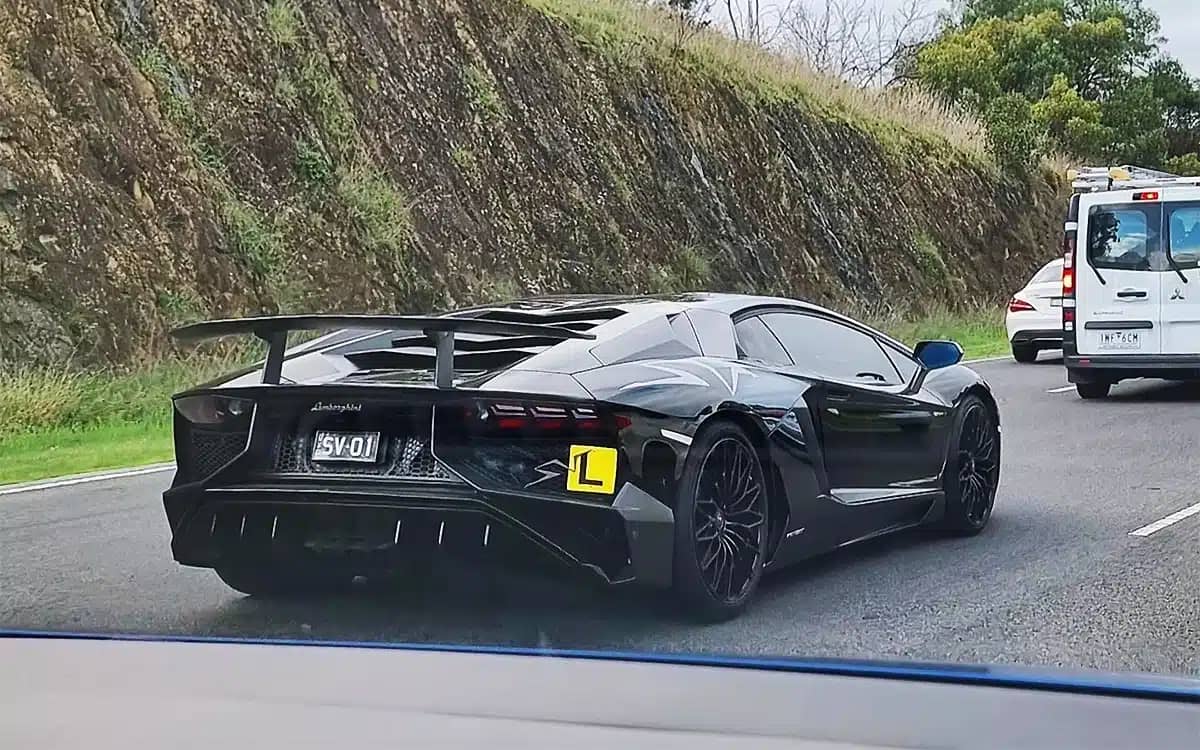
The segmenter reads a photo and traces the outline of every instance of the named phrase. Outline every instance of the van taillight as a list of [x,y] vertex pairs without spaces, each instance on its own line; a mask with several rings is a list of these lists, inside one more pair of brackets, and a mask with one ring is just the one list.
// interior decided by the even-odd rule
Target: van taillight
[[1073,298],[1075,289],[1074,282],[1074,274],[1077,230],[1071,229],[1064,233],[1064,248],[1062,282],[1062,297],[1067,298]]
[[1015,297],[1011,299],[1008,308],[1009,312],[1014,312],[1031,311],[1035,310],[1035,306],[1026,301]]

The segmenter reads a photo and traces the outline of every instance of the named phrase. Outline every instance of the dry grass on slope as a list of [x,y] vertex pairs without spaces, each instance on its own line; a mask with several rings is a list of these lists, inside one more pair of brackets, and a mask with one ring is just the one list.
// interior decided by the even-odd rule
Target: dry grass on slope
[[890,89],[857,87],[833,75],[817,72],[800,59],[737,40],[718,30],[691,28],[666,9],[635,0],[524,0],[527,4],[567,22],[589,43],[633,65],[648,58],[669,59],[683,53],[682,62],[701,68],[753,94],[767,98],[800,100],[811,106],[839,114],[873,132],[884,133],[899,131],[943,140],[964,151],[981,157],[987,153],[984,128],[976,119],[952,109],[935,96],[915,86]]

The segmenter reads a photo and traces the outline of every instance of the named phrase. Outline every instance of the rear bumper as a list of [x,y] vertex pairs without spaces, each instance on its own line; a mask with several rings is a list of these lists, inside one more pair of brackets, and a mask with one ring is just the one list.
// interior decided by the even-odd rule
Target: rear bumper
[[1049,347],[1062,345],[1063,339],[1063,334],[1061,327],[1056,329],[1041,329],[1017,330],[1010,335],[1010,342],[1014,345],[1028,345],[1032,344]]
[[1023,336],[1029,333],[1053,333],[1057,339],[1062,340],[1062,330],[1061,308],[1055,307],[1048,311],[1039,310],[1033,311],[1007,312],[1005,321],[1007,334],[1010,341],[1015,341],[1018,336]]
[[1106,381],[1113,381],[1138,377],[1153,377],[1169,379],[1200,379],[1200,355],[1081,355],[1068,353],[1063,359],[1067,369],[1068,381],[1072,383]]
[[624,484],[610,506],[484,494],[467,487],[437,486],[373,485],[367,482],[321,484],[306,481],[220,487],[180,486],[163,493],[164,505],[172,530],[172,552],[178,563],[202,567],[261,563],[338,568],[360,574],[404,568],[407,563],[452,557],[483,566],[583,573],[604,584],[636,584],[657,589],[671,586],[673,554],[673,514],[669,508],[634,484]]

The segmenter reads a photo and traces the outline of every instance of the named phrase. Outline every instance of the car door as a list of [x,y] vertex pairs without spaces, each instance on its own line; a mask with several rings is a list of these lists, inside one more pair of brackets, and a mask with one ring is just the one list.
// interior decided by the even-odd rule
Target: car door
[[912,388],[918,368],[906,366],[906,379],[876,337],[869,332],[823,315],[775,311],[761,316],[768,329],[775,334],[798,369],[819,378],[804,395],[817,427],[830,496],[842,506],[871,509],[848,517],[846,528],[860,534],[890,523],[902,521],[918,513],[928,504],[928,493],[936,488],[941,456],[933,432],[935,421],[948,411],[944,405],[925,400]]
[[1161,353],[1171,355],[1200,354],[1200,190],[1172,188],[1170,197],[1163,202],[1163,221],[1166,251],[1173,264],[1172,270],[1159,274],[1161,281]]
[[1076,346],[1079,354],[1105,355],[1158,354],[1163,351],[1161,316],[1162,271],[1168,269],[1161,243],[1162,225],[1162,204],[1155,200],[1134,201],[1133,196],[1158,193],[1134,193],[1120,202],[1099,202],[1112,199],[1111,195],[1083,196],[1080,202],[1080,224],[1081,250],[1074,275],[1076,303],[1075,322]]

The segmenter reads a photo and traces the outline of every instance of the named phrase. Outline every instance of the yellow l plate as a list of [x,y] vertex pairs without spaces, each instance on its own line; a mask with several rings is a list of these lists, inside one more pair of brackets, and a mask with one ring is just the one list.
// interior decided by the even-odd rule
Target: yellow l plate
[[609,447],[578,445],[570,445],[566,487],[569,491],[608,494],[614,492],[617,467],[617,450]]

